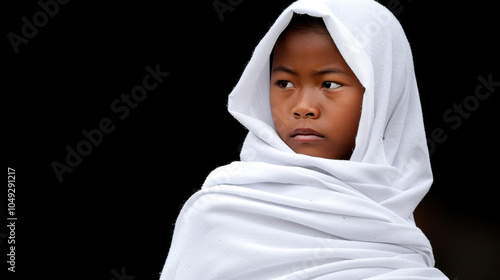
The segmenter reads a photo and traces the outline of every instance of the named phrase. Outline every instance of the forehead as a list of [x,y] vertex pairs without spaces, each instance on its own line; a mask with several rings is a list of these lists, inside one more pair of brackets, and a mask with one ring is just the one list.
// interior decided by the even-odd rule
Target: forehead
[[302,70],[307,71],[327,67],[334,67],[345,71],[346,72],[352,72],[343,58],[327,30],[322,31],[312,30],[295,30],[288,32],[276,42],[273,55],[272,67],[283,66],[292,68],[298,71]]

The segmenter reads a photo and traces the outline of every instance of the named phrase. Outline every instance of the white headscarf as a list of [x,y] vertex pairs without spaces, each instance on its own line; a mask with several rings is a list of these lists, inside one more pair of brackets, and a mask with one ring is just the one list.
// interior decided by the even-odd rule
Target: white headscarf
[[[411,52],[407,39],[397,19],[383,6],[372,0],[299,0],[284,10],[256,48],[240,80],[229,97],[228,111],[249,130],[241,152],[241,161],[216,169],[207,178],[202,188],[187,201],[178,217],[170,250],[161,278],[178,280],[247,279],[449,279],[435,268],[431,245],[423,233],[415,225],[412,212],[431,186],[432,176]],[[342,56],[365,88],[362,112],[354,151],[349,161],[325,159],[294,153],[280,138],[274,128],[270,107],[270,54],[279,36],[289,23],[294,13],[322,17]]]

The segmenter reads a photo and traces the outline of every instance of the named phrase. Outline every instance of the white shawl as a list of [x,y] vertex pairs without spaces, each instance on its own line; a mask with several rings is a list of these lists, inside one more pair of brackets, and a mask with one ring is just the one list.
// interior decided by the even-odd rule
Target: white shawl
[[[300,0],[285,9],[258,45],[241,78],[229,97],[228,111],[249,130],[241,152],[241,161],[218,168],[209,175],[201,189],[186,202],[178,217],[168,257],[160,280],[266,279],[449,279],[435,268],[431,245],[420,229],[415,226],[412,213],[431,185],[432,177],[410,47],[402,28],[396,18],[383,6],[372,0]],[[270,55],[277,38],[289,23],[294,12],[323,18],[329,32],[344,58],[365,88],[362,113],[356,140],[356,146],[350,161],[324,159],[295,153],[280,139],[273,126],[269,100],[270,80]]]

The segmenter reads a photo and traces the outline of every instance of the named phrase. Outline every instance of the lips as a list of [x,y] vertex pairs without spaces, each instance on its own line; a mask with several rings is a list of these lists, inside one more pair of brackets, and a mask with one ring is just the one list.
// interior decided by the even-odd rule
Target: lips
[[316,131],[310,128],[298,128],[294,130],[290,136],[292,138],[299,141],[318,141],[324,139],[324,136]]

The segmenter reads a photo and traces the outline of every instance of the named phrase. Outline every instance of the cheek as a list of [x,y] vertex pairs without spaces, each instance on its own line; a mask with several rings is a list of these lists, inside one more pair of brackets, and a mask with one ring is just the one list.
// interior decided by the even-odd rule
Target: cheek
[[331,105],[327,119],[329,124],[331,125],[331,132],[337,140],[337,141],[342,142],[346,145],[354,144],[354,140],[357,133],[362,107],[362,93],[355,92],[346,96],[347,97],[340,100]]
[[345,112],[345,113],[340,121],[340,125],[343,129],[345,132],[344,136],[346,141],[354,141],[355,135],[356,137],[360,117],[361,113],[361,107],[356,107],[351,110]]
[[271,111],[274,124],[276,130],[281,137],[283,132],[284,134],[284,131],[288,121],[288,112],[287,114],[286,101],[279,97],[279,94],[273,94],[271,89],[270,99]]

